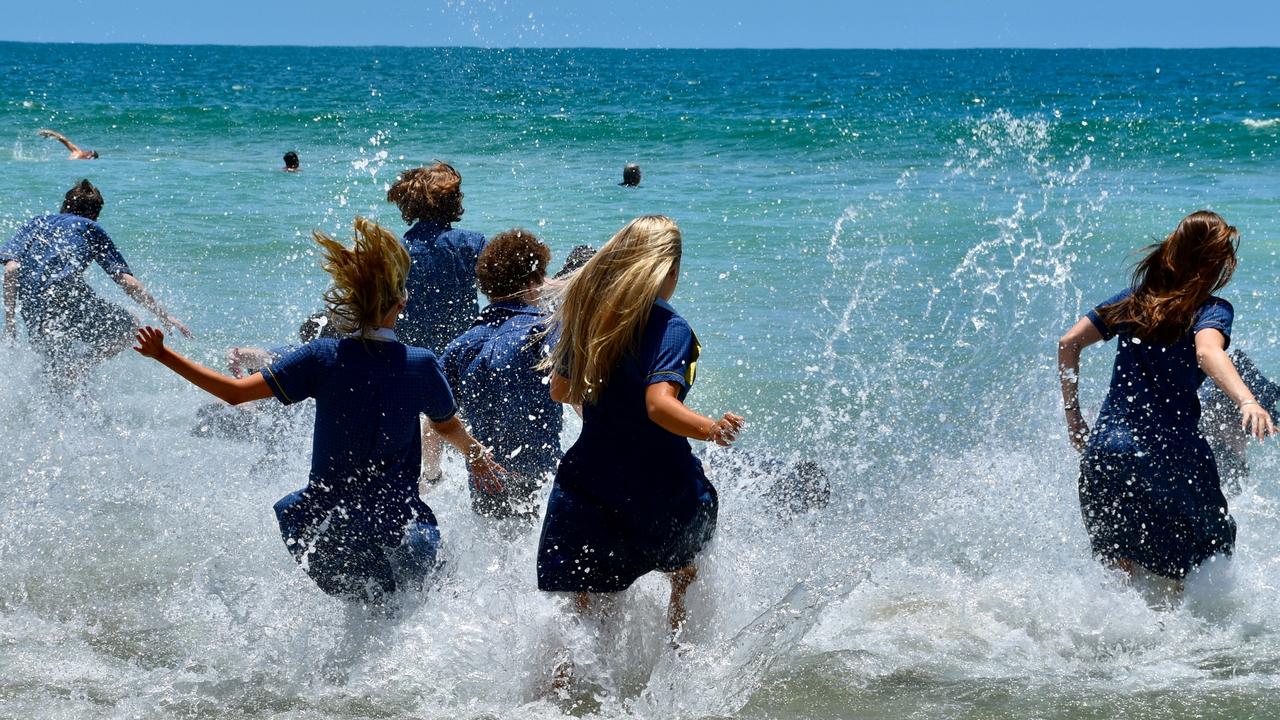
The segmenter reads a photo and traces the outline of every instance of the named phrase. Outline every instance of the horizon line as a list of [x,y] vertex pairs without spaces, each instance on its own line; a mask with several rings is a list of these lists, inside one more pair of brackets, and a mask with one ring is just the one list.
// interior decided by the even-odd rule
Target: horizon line
[[804,51],[820,52],[841,51],[924,52],[977,51],[1115,51],[1138,50],[1181,51],[1244,50],[1269,50],[1280,49],[1280,45],[1233,45],[1189,47],[1146,46],[1142,45],[1062,46],[967,46],[945,47],[903,46],[824,47],[810,46],[641,46],[630,47],[616,46],[576,45],[555,46],[551,45],[500,46],[492,45],[405,45],[383,44],[356,45],[330,44],[318,45],[261,43],[103,41],[86,42],[78,41],[16,40],[0,39],[1,44],[89,46],[121,46],[278,49],[348,49],[471,50],[503,51],[534,50],[691,51]]

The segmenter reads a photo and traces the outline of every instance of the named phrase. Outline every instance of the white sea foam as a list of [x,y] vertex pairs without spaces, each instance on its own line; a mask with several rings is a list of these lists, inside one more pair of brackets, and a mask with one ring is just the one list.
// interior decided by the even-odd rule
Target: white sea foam
[[1247,118],[1241,121],[1247,127],[1254,129],[1267,129],[1280,126],[1280,118],[1259,119],[1253,118]]

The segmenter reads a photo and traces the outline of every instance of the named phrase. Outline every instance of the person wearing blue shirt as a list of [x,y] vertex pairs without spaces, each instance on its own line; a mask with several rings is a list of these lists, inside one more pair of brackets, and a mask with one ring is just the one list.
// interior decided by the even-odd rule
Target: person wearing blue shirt
[[[446,345],[469,327],[479,311],[476,289],[476,261],[486,242],[483,235],[451,226],[463,216],[461,175],[449,164],[438,162],[430,167],[420,167],[404,171],[388,190],[387,200],[397,206],[404,221],[412,225],[402,238],[412,260],[407,286],[408,302],[398,325],[406,343],[441,353]],[[424,478],[429,484],[440,481],[440,440],[423,428]]]
[[500,493],[502,468],[457,420],[452,392],[432,351],[400,343],[393,328],[405,304],[404,285],[411,261],[396,237],[373,223],[357,217],[355,249],[348,249],[320,232],[315,233],[334,283],[326,295],[331,317],[349,337],[315,339],[249,377],[235,378],[214,372],[164,347],[162,332],[148,327],[138,332],[136,351],[155,359],[199,387],[233,405],[274,396],[285,405],[315,397],[316,405],[309,484],[277,502],[275,509],[286,548],[322,590],[337,597],[377,604],[397,590],[420,587],[438,563],[439,532],[433,512],[418,496],[420,415],[427,415],[435,431],[464,453],[479,488]]
[[[715,533],[718,499],[687,439],[732,444],[743,424],[742,418],[729,412],[716,421],[686,408],[684,401],[695,379],[701,349],[689,325],[669,303],[679,277],[682,237],[674,222],[663,216],[643,216],[630,222],[574,274],[556,299],[552,321],[561,335],[543,367],[554,370],[549,391],[554,400],[583,406],[583,430],[558,467],[544,520],[537,558],[538,587],[544,591],[575,593],[578,610],[588,610],[592,594],[620,592],[651,571],[667,572],[672,586],[667,619],[674,639],[685,622],[684,595],[697,574],[696,558]],[[567,668],[557,669],[557,682],[563,681]]]
[[[1196,390],[1208,375],[1237,405],[1240,425],[1260,439],[1274,432],[1273,421],[1246,386],[1225,351],[1232,332],[1232,304],[1212,294],[1226,285],[1236,267],[1237,230],[1213,212],[1201,211],[1184,218],[1166,240],[1152,247],[1135,269],[1131,286],[1092,309],[1061,338],[1057,358],[1070,441],[1082,453],[1079,492],[1082,514],[1095,556],[1132,575],[1139,567],[1180,584],[1187,574],[1211,557],[1233,553],[1237,525],[1229,513],[1212,452],[1197,428],[1201,409]],[[1110,385],[1094,429],[1090,432],[1078,405],[1079,352],[1085,347],[1114,337],[1120,338]]]
[[497,518],[519,517],[534,519],[538,510],[533,497],[559,462],[562,409],[548,393],[548,372],[536,369],[547,352],[546,322],[538,303],[550,256],[549,248],[528,231],[515,229],[494,235],[479,256],[476,270],[479,287],[491,301],[469,329],[447,346],[442,359],[446,377],[455,391],[463,419],[474,436],[491,448],[497,458],[513,475],[506,479],[504,493],[490,496],[472,485],[472,507],[477,514]]
[[4,266],[5,333],[10,337],[17,335],[15,318],[19,305],[31,342],[42,351],[52,368],[74,378],[128,347],[138,323],[129,311],[98,296],[85,281],[84,274],[90,264],[97,263],[130,298],[157,315],[166,328],[175,328],[188,337],[192,335],[182,322],[166,312],[135,276],[108,234],[97,221],[104,204],[101,192],[86,179],[78,183],[66,193],[60,214],[37,216],[23,225],[11,239],[0,248],[0,261]]

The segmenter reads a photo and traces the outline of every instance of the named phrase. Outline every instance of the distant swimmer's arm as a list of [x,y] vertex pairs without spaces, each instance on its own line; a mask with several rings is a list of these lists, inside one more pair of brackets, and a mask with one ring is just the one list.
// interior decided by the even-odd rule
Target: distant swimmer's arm
[[11,339],[16,337],[16,309],[19,263],[15,261],[9,261],[4,264],[3,277],[3,297],[5,317],[5,335]]
[[153,358],[196,386],[232,405],[268,398],[272,396],[272,392],[261,372],[243,378],[231,378],[201,365],[165,347],[163,333],[156,328],[144,327],[135,336],[135,351],[147,357]]
[[1058,369],[1064,410],[1071,443],[1078,452],[1083,452],[1089,433],[1089,429],[1080,409],[1078,394],[1079,374],[1079,361],[1082,349],[1103,340],[1102,334],[1088,317],[1079,319],[1060,339],[1058,345]]
[[496,494],[503,490],[501,475],[508,473],[494,458],[491,452],[471,436],[458,417],[455,415],[444,421],[440,422],[431,421],[432,429],[463,454],[470,472],[474,477],[481,490],[489,494]]
[[688,409],[679,398],[680,385],[674,382],[657,382],[646,387],[645,397],[647,414],[651,421],[670,432],[687,438],[711,442],[724,446],[730,445],[735,441],[745,422],[742,417],[733,413],[725,413],[720,420],[715,420]]
[[51,138],[56,140],[63,144],[71,153],[82,153],[81,149],[60,133],[49,129],[42,129],[37,132],[42,137]]
[[119,285],[130,298],[156,315],[164,325],[166,329],[179,331],[183,336],[189,338],[194,337],[191,332],[180,320],[169,314],[136,278],[131,273],[119,273],[112,276],[113,280]]
[[1272,419],[1241,378],[1230,358],[1225,351],[1226,339],[1222,332],[1213,328],[1199,330],[1195,335],[1196,358],[1199,366],[1213,381],[1240,409],[1242,430],[1260,440],[1276,432]]

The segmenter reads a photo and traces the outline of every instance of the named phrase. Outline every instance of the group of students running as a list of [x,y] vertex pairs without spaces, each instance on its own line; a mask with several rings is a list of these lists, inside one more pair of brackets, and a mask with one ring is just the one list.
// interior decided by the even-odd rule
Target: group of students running
[[[315,399],[315,422],[309,483],[274,505],[285,546],[320,588],[335,596],[378,604],[398,589],[420,587],[439,565],[440,529],[419,487],[439,480],[439,450],[446,441],[465,457],[474,511],[490,517],[537,519],[536,490],[554,473],[538,547],[537,576],[540,590],[574,593],[578,609],[588,609],[593,594],[620,592],[652,570],[670,575],[670,627],[675,634],[685,620],[684,594],[697,574],[696,558],[716,532],[718,498],[688,440],[732,444],[744,426],[738,414],[706,417],[685,406],[702,350],[693,331],[670,303],[680,277],[683,238],[674,221],[658,215],[635,218],[563,278],[547,283],[550,249],[530,232],[516,228],[489,238],[452,226],[463,216],[461,177],[450,165],[440,163],[403,172],[386,195],[410,226],[401,239],[372,221],[357,217],[352,247],[315,232],[332,285],[324,294],[329,334],[292,349],[246,377],[219,374],[168,348],[159,329],[137,326],[128,313],[96,297],[81,275],[95,261],[168,327],[188,331],[144,290],[96,220],[103,202],[86,180],[69,191],[61,213],[30,220],[4,247],[6,320],[11,334],[18,300],[32,340],[52,360],[63,360],[73,345],[98,358],[119,350],[122,329],[136,350],[231,405],[274,397],[285,405]],[[1212,294],[1226,285],[1236,267],[1237,231],[1212,212],[1190,214],[1138,264],[1129,288],[1098,305],[1061,337],[1057,356],[1070,441],[1082,453],[1079,500],[1095,554],[1128,572],[1146,571],[1179,581],[1202,562],[1233,550],[1235,536],[1214,457],[1199,426],[1198,390],[1207,375],[1239,409],[1239,428],[1260,439],[1275,432],[1270,415],[1245,384],[1226,352],[1234,314],[1230,303]],[[1109,391],[1092,432],[1083,419],[1077,394],[1080,350],[1117,335],[1120,340]],[[582,414],[582,432],[562,458],[560,448],[562,403]],[[476,303],[476,286],[491,301],[482,311]]]

